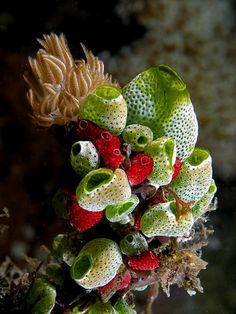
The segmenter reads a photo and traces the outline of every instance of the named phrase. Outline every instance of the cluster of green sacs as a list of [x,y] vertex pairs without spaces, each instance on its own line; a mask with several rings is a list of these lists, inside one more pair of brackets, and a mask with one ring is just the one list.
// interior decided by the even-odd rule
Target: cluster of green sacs
[[[134,256],[149,248],[145,237],[160,236],[182,236],[192,228],[194,222],[206,212],[216,190],[212,175],[211,157],[205,149],[194,148],[197,138],[198,129],[196,117],[185,85],[177,73],[167,66],[161,65],[150,69],[140,74],[135,78],[121,91],[117,87],[105,85],[98,87],[86,100],[80,112],[80,118],[88,120],[116,135],[122,135],[124,142],[130,145],[132,151],[137,153],[143,152],[152,157],[154,163],[152,173],[148,176],[149,183],[157,187],[166,186],[176,193],[180,199],[191,204],[191,211],[185,212],[177,218],[176,213],[177,209],[176,200],[172,198],[166,202],[155,205],[147,209],[141,219],[141,232],[131,232],[122,239],[119,246],[114,241],[104,238],[98,238],[88,242],[80,251],[77,256],[67,247],[63,246],[63,236],[59,235],[54,241],[54,250],[60,252],[62,258],[71,268],[71,277],[80,285],[87,289],[93,289],[104,285],[114,278],[123,265],[122,254],[129,256]],[[131,222],[128,218],[135,209],[139,203],[139,198],[133,194],[125,171],[120,168],[114,171],[104,168],[99,168],[99,155],[93,143],[86,141],[78,141],[71,147],[71,164],[76,173],[82,177],[76,191],[78,202],[81,207],[89,211],[100,211],[105,209],[106,218],[112,223],[117,222],[124,223]],[[33,313],[41,313],[40,309],[44,308],[44,313],[50,313],[55,301],[56,293],[54,287],[39,278],[35,282],[28,296],[28,304],[33,306]],[[96,303],[88,312],[89,314],[104,313],[136,313],[123,300],[119,300],[113,308],[110,303]],[[182,168],[175,181],[171,182],[177,155],[182,161]],[[75,307],[74,313],[79,313]]]
[[[148,178],[149,184],[154,185],[157,189],[161,186],[166,186],[176,193],[178,197],[187,203],[190,202],[191,210],[184,212],[177,217],[177,208],[176,199],[172,198],[165,202],[151,207],[146,210],[141,220],[141,231],[144,235],[139,232],[130,233],[121,240],[120,246],[108,239],[96,239],[86,244],[71,264],[71,275],[83,288],[92,289],[104,285],[112,279],[122,265],[122,254],[129,256],[137,255],[149,248],[145,237],[162,236],[181,236],[190,231],[195,221],[206,212],[216,190],[212,175],[211,157],[205,149],[194,148],[197,138],[197,120],[185,85],[176,72],[166,66],[161,65],[150,69],[140,74],[120,92],[117,88],[110,86],[100,86],[86,101],[81,111],[80,118],[89,120],[116,135],[121,135],[125,143],[136,153],[143,152],[151,157],[154,163],[152,171]],[[120,168],[114,171],[106,168],[99,168],[99,155],[94,146],[91,142],[78,141],[71,148],[71,163],[74,170],[82,178],[76,190],[77,199],[80,206],[89,211],[105,211],[106,218],[112,223],[132,223],[129,218],[139,203],[139,198],[133,194],[125,171]],[[182,159],[182,168],[176,179],[172,182],[176,155]]]

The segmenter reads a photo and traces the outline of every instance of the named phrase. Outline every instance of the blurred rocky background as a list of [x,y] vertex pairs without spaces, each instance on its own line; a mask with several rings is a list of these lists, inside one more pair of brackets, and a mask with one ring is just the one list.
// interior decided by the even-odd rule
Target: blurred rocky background
[[[210,215],[209,225],[214,226],[215,231],[203,253],[203,257],[209,264],[206,271],[200,274],[205,293],[190,297],[181,289],[173,288],[171,298],[166,298],[161,291],[154,305],[153,313],[168,314],[232,314],[236,312],[236,270],[234,266],[236,255],[235,246],[236,208],[236,111],[235,107],[236,91],[236,2],[232,0],[116,0],[112,1],[72,0],[48,0],[34,1],[2,0],[0,4],[0,204],[0,211],[6,207],[10,213],[10,218],[0,217],[0,224],[8,224],[8,228],[0,237],[0,261],[4,260],[6,254],[19,263],[22,253],[37,257],[40,253],[40,244],[49,245],[54,235],[63,229],[63,223],[53,213],[50,200],[59,186],[64,174],[62,170],[66,157],[64,147],[55,137],[52,131],[40,130],[31,123],[26,95],[27,88],[22,78],[23,73],[27,70],[27,56],[35,54],[39,46],[36,41],[43,33],[56,32],[65,32],[73,55],[78,59],[83,57],[78,43],[82,42],[104,61],[106,69],[123,85],[140,72],[159,63],[166,63],[175,69],[186,82],[199,119],[200,132],[198,145],[208,148],[213,156],[215,177],[218,185],[218,210]],[[138,292],[137,303],[141,305],[146,292]]]

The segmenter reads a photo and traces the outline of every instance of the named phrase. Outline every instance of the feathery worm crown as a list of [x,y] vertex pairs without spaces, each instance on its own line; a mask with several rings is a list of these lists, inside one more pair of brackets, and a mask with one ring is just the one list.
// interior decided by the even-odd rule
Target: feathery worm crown
[[82,44],[81,45],[86,57],[86,62],[83,60],[75,61],[72,56],[67,44],[66,37],[62,34],[59,36],[53,33],[49,35],[44,35],[44,40],[38,39],[42,47],[37,53],[36,58],[29,58],[29,63],[32,71],[24,77],[30,88],[28,98],[32,108],[32,116],[37,124],[44,127],[48,127],[54,124],[64,125],[71,121],[77,121],[80,109],[88,95],[90,95],[99,85],[110,85],[117,86],[117,83],[113,82],[111,76],[104,73],[104,64],[96,57]]

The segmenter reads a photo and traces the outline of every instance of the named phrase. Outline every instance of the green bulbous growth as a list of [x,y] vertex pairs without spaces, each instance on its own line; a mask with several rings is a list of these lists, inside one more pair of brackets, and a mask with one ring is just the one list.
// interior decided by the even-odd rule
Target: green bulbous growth
[[59,189],[54,196],[52,200],[52,205],[55,211],[58,216],[64,219],[69,219],[68,213],[67,211],[67,207],[68,197],[64,191],[60,189]]
[[55,287],[48,282],[43,278],[36,278],[28,293],[26,297],[26,303],[27,313],[38,314],[50,314],[55,304],[56,295],[56,291]]
[[57,257],[62,259],[64,262],[70,266],[74,260],[76,256],[74,245],[71,240],[71,239],[66,236],[68,235],[63,234],[59,234],[55,237],[54,238],[52,244],[53,252]]
[[153,133],[151,129],[149,127],[137,124],[131,124],[133,125],[128,125],[123,132],[123,138],[125,142],[131,145],[131,147],[132,151],[139,152],[143,151],[146,145],[150,143],[153,139]]
[[212,161],[209,152],[204,149],[199,148],[195,148],[193,152],[186,161],[182,164],[181,169],[177,177],[168,187],[174,191],[178,196],[180,198],[186,202],[193,202],[194,204],[199,201],[208,190],[211,184],[212,178]]
[[158,188],[160,186],[170,184],[174,170],[174,165],[176,158],[176,148],[174,140],[167,137],[161,137],[152,142],[146,146],[144,152],[152,158],[154,162],[152,173],[149,175],[148,179],[150,183],[154,185]]
[[212,180],[211,184],[208,190],[204,195],[195,205],[192,209],[193,216],[195,221],[207,212],[217,190],[214,180]]
[[193,106],[190,100],[190,97],[185,84],[176,72],[166,65],[160,65],[151,68],[139,74],[128,84],[124,88],[122,92],[128,106],[127,124],[138,123],[149,127],[152,131],[155,139],[159,137],[165,136],[175,139],[177,150],[177,155],[181,160],[185,160],[192,152],[196,143],[198,134],[198,125]]
[[80,176],[84,176],[91,171],[99,167],[99,156],[97,151],[95,147],[92,142],[88,141],[78,141],[73,144],[71,148],[70,157],[71,165],[74,171]]
[[112,133],[116,135],[121,134],[126,125],[127,113],[127,105],[119,89],[113,86],[109,85],[102,85],[97,87],[91,95],[89,95],[82,107],[79,114],[80,119],[85,119],[91,121],[100,127],[107,130]]
[[79,205],[83,208],[90,211],[100,211],[105,209],[109,205],[116,203],[122,202],[130,198],[131,194],[131,189],[127,177],[125,173],[122,169],[117,169],[113,172],[112,170],[104,168],[100,168],[92,171],[85,176],[81,181],[76,189],[76,193]]
[[110,303],[106,303],[98,302],[94,304],[89,310],[89,311],[86,312],[86,314],[116,314],[116,312],[113,307],[112,307]]
[[177,219],[175,212],[176,212],[176,205],[175,201],[169,201],[171,202],[161,203],[150,208],[145,212],[141,219],[141,230],[145,236],[149,237],[158,236],[164,236],[171,237],[182,236],[186,233],[190,231],[192,227],[194,222],[192,212],[188,212],[182,215]]
[[118,299],[115,304],[114,307],[115,311],[116,309],[117,314],[137,314],[137,313],[134,309],[129,306],[127,302],[123,299]]
[[143,251],[147,250],[148,249],[148,245],[146,240],[144,236],[138,232],[135,231],[128,234],[120,241],[120,248],[122,253],[128,256],[133,256],[138,255]]
[[113,241],[109,239],[103,238],[97,238],[89,242],[83,247],[79,253],[79,255],[75,258],[71,267],[71,276],[78,284],[87,289],[93,289],[98,287],[103,286],[113,279],[117,273],[119,269],[122,264],[122,256],[119,248],[117,244]]
[[105,214],[107,219],[112,222],[117,222],[122,221],[135,209],[139,202],[139,198],[135,195],[131,195],[131,197],[121,202],[109,205],[106,207]]

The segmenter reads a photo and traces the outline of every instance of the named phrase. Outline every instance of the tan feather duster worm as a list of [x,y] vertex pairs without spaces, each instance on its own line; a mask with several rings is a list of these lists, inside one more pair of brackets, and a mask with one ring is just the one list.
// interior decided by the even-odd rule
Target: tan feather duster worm
[[59,36],[53,33],[49,35],[44,35],[44,40],[37,39],[43,48],[38,51],[35,59],[30,57],[29,62],[32,71],[24,77],[30,88],[28,94],[28,98],[32,108],[32,116],[37,124],[44,127],[48,127],[53,124],[64,125],[72,121],[77,121],[80,108],[88,95],[92,93],[94,89],[100,85],[107,84],[117,86],[117,83],[112,81],[111,75],[104,74],[104,64],[96,57],[82,44],[81,45],[86,57],[86,61],[82,60],[75,62],[68,47],[64,33]]

